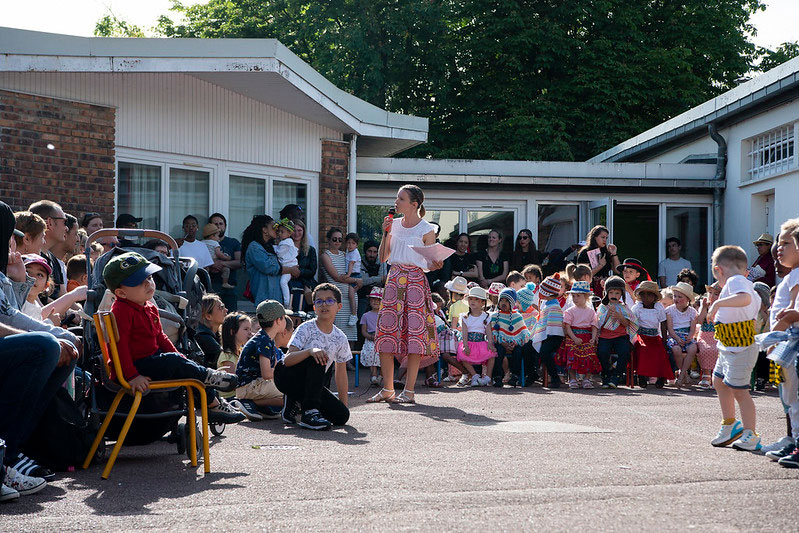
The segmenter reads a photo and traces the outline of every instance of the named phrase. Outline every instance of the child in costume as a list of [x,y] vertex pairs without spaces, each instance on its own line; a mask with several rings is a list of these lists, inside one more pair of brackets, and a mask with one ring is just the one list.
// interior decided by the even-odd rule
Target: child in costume
[[666,308],[668,337],[667,344],[672,353],[676,364],[679,369],[679,376],[676,384],[679,389],[688,379],[690,366],[696,356],[698,348],[694,338],[696,331],[697,317],[698,313],[692,304],[696,298],[693,288],[689,283],[679,282],[671,288],[673,294],[674,304]]
[[383,291],[380,287],[373,287],[368,296],[370,310],[363,314],[360,320],[361,332],[365,340],[361,349],[360,362],[363,366],[370,368],[371,374],[370,381],[371,385],[378,386],[379,382],[378,373],[380,366],[380,358],[374,347],[374,341],[376,330],[378,314],[382,299]]
[[[485,290],[478,286],[470,289],[468,297],[469,312],[460,316],[461,337],[462,341],[458,346],[457,357],[458,361],[462,362],[469,375],[471,386],[486,386],[490,384],[494,361],[496,355],[493,342],[487,342],[491,337],[491,327],[490,318],[484,309],[487,295]],[[483,365],[483,375],[478,374],[473,365]]]
[[[626,371],[632,347],[632,342],[637,335],[637,327],[634,314],[624,303],[624,293],[626,285],[623,279],[617,276],[611,276],[605,281],[604,290],[604,296],[597,311],[597,319],[600,331],[597,352],[602,368],[602,388],[617,388],[620,380],[621,372]],[[617,358],[614,363],[611,359],[611,352],[616,352]]]
[[697,323],[701,325],[697,334],[697,343],[698,349],[697,358],[699,362],[701,373],[700,381],[698,387],[704,390],[711,390],[712,370],[715,366],[718,356],[717,342],[715,338],[715,327],[713,322],[709,317],[708,309],[718,298],[721,290],[717,281],[711,285],[706,285],[706,296],[701,299],[700,306],[700,310],[697,319]]
[[674,376],[668,355],[664,347],[663,339],[666,335],[666,322],[667,318],[665,309],[660,302],[661,294],[656,282],[651,281],[642,281],[635,290],[635,295],[638,301],[632,308],[638,327],[638,332],[633,349],[636,370],[640,387],[646,388],[648,384],[648,378],[656,378],[655,386],[659,389],[663,387],[667,380],[673,380]]
[[557,365],[566,366],[569,374],[569,389],[575,389],[581,388],[590,389],[594,387],[589,376],[600,372],[601,368],[596,351],[598,332],[596,313],[589,301],[593,293],[590,286],[590,280],[575,281],[569,293],[569,297],[573,305],[564,311],[563,325],[565,337],[558,354]]
[[562,287],[560,276],[558,273],[548,277],[539,285],[538,289],[541,305],[538,318],[533,331],[533,347],[539,354],[541,362],[546,366],[550,381],[549,388],[559,388],[561,384],[555,361],[555,355],[563,340],[563,311],[558,300]]
[[524,321],[523,317],[515,308],[517,301],[517,292],[511,288],[506,288],[500,292],[498,300],[498,311],[491,316],[491,324],[497,357],[494,367],[494,387],[503,387],[502,362],[505,358],[509,358],[509,369],[511,373],[508,383],[511,387],[515,387],[518,383],[521,367],[522,347],[530,341],[532,336]]

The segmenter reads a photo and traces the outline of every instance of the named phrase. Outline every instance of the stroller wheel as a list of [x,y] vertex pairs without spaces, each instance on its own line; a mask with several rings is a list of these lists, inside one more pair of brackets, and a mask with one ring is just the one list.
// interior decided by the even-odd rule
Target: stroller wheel
[[222,423],[211,423],[209,427],[212,434],[216,436],[221,436],[225,430],[226,424]]
[[[189,456],[188,448],[190,441],[188,424],[184,423],[180,423],[179,428],[182,438],[183,445],[183,449],[181,452],[179,447],[179,453],[186,453],[187,456]],[[201,448],[202,438],[202,433],[198,424],[195,425],[196,431],[196,450],[198,453]]]
[[177,449],[178,454],[182,454],[186,453],[186,445],[188,441],[188,434],[185,423],[181,422],[177,424],[175,432],[175,441]]

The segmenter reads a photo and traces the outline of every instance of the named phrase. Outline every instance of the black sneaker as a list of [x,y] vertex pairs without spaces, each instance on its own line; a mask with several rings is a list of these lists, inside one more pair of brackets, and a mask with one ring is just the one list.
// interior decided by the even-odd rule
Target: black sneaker
[[208,368],[206,377],[203,384],[223,392],[231,392],[235,390],[238,384],[238,380],[237,375],[214,369]]
[[552,389],[556,389],[561,387],[562,383],[560,379],[556,378],[550,380],[548,388]]
[[610,380],[607,385],[609,389],[616,389],[618,388],[618,384],[614,380]]
[[317,409],[311,409],[303,413],[298,426],[305,428],[315,430],[329,430],[333,424],[323,417]]
[[499,377],[495,377],[493,380],[493,386],[497,388],[501,388],[504,386],[503,379],[500,375]]
[[17,454],[17,462],[11,465],[17,472],[26,476],[33,477],[42,478],[49,482],[55,480],[55,473],[49,469],[40,465],[30,458],[21,453]]
[[666,379],[661,377],[662,378],[658,378],[655,383],[655,387],[659,389],[663,388],[666,382]]
[[518,379],[516,375],[514,374],[512,374],[507,384],[511,387],[516,387],[518,384]]
[[216,407],[208,408],[208,423],[215,423],[230,424],[240,422],[246,419],[246,416],[241,412],[232,406],[225,400],[219,397],[219,403]]
[[644,376],[638,376],[638,386],[641,388],[647,388],[648,386],[648,378]]
[[281,417],[284,422],[292,425],[297,423],[297,417],[300,411],[300,403],[292,399],[289,399],[288,395],[284,395],[284,400],[283,409],[281,413]]
[[783,458],[793,453],[796,448],[795,443],[790,443],[785,446],[777,450],[766,452],[765,456],[774,461],[778,461]]
[[791,468],[799,468],[799,448],[795,448],[792,453],[778,460],[778,464],[784,467]]

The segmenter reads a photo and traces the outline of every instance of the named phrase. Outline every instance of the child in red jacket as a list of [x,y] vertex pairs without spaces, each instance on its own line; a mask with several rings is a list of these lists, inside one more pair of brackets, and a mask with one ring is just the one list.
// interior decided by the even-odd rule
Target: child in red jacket
[[244,420],[244,416],[216,394],[215,389],[225,392],[235,390],[238,378],[233,374],[204,367],[184,357],[163,332],[157,307],[150,301],[155,291],[155,285],[152,275],[162,269],[134,251],[120,255],[110,260],[102,271],[106,286],[117,296],[111,310],[116,320],[119,333],[118,352],[123,374],[134,391],[147,392],[150,380],[195,379],[207,385],[207,398],[209,402],[209,422],[232,423]]

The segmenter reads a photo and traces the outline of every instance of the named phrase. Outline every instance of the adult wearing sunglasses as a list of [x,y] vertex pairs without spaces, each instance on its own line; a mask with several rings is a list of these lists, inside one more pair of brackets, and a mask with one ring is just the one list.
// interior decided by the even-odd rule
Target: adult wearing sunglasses
[[[346,296],[350,283],[355,283],[356,279],[346,276],[347,270],[346,254],[342,249],[344,234],[340,228],[331,227],[326,234],[327,248],[320,258],[320,282],[332,283]],[[336,316],[335,325],[344,332],[350,341],[357,341],[357,326],[348,326],[348,319],[351,314],[348,298],[344,298],[341,311]],[[357,295],[355,304],[357,307]]]
[[541,265],[544,257],[542,253],[537,250],[536,245],[533,239],[532,232],[528,229],[521,229],[518,234],[515,242],[515,246],[510,259],[510,270],[515,270],[521,272],[525,266],[532,264]]
[[66,241],[67,233],[66,216],[61,206],[53,201],[45,200],[41,200],[30,205],[27,210],[38,215],[46,222],[44,241],[41,255],[46,259],[51,268],[53,280],[55,285],[50,297],[56,299],[66,292],[66,281],[57,259],[51,250],[55,247],[57,243],[62,243]]

